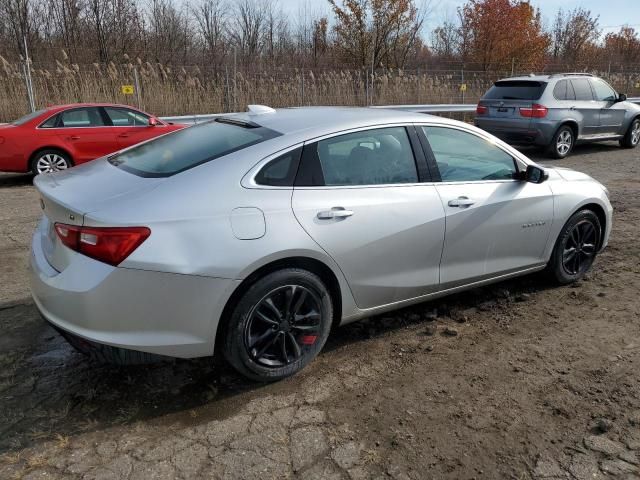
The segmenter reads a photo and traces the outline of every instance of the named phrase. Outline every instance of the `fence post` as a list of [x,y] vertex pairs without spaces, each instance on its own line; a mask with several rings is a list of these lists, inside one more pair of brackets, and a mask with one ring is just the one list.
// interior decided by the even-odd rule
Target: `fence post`
[[[462,99],[461,103],[464,104],[465,102],[465,89],[462,89],[461,87],[461,93]],[[464,68],[462,68],[461,71],[461,85],[465,84],[464,83]]]
[[304,106],[305,96],[305,91],[304,74],[305,76],[304,68],[302,68],[301,83],[301,106]]
[[29,55],[28,50],[26,35],[23,35],[23,39],[25,56],[25,64],[23,65],[23,69],[27,91],[28,99],[31,112],[35,112],[35,96],[34,96],[32,80],[31,76],[30,59]]
[[139,109],[142,109],[141,98],[141,90],[138,73],[137,67],[134,66],[134,83],[137,101],[137,105]]

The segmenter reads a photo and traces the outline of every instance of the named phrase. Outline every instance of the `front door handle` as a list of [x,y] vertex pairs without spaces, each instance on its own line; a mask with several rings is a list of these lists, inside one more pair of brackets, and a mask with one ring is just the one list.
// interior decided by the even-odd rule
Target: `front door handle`
[[121,138],[128,138],[129,136],[129,134],[127,133],[121,133],[123,134],[119,134],[118,137]]
[[344,218],[352,216],[354,213],[353,211],[344,209],[343,207],[334,207],[330,210],[322,211],[318,212],[317,217],[319,219],[325,219]]
[[68,137],[69,140],[78,140],[81,138],[78,136],[74,136],[76,135]]
[[475,201],[465,196],[461,196],[456,199],[453,199],[448,202],[449,207],[468,207],[474,204],[476,202]]

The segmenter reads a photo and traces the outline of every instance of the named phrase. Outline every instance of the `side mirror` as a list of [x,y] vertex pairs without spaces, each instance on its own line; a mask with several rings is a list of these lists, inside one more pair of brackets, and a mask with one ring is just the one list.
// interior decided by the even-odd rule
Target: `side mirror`
[[537,166],[533,165],[528,165],[525,174],[524,180],[531,183],[539,184],[543,182],[548,179],[548,173],[543,169]]
[[626,94],[622,93],[619,93],[617,99],[618,102],[626,101],[627,99],[627,98]]
[[148,123],[149,126],[158,126],[160,123],[157,118],[153,117],[150,117]]

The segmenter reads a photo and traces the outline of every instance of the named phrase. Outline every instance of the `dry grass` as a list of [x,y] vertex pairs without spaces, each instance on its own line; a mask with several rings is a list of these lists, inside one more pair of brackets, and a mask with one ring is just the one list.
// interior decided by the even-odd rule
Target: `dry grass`
[[[33,66],[32,75],[37,106],[90,101],[138,104],[136,96],[124,96],[120,90],[121,85],[134,84],[134,69],[138,72],[141,88],[141,108],[158,115],[175,115],[243,110],[248,103],[265,104],[276,107],[303,105],[325,105],[408,104],[475,102],[497,78],[508,76],[510,72],[464,72],[467,88],[464,98],[459,88],[463,74],[459,71],[395,71],[377,72],[373,84],[373,103],[370,82],[363,71],[341,70],[317,71],[290,69],[258,73],[207,70],[200,67],[174,67],[138,61],[117,65],[113,63],[85,65],[67,64],[57,61],[49,67]],[[0,121],[10,121],[28,112],[27,96],[21,64],[8,62],[0,56]],[[640,95],[640,88],[633,88],[640,79],[640,74],[612,74],[609,79],[616,88],[632,95]]]

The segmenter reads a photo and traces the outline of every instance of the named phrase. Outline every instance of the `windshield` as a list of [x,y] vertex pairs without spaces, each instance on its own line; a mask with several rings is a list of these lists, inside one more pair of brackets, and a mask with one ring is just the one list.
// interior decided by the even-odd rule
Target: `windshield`
[[540,98],[547,84],[543,82],[535,81],[517,81],[511,80],[509,81],[499,81],[494,84],[489,91],[485,94],[484,99],[517,100],[536,100]]
[[149,177],[163,177],[170,176],[204,163],[275,137],[281,134],[272,130],[253,124],[230,123],[230,121],[223,120],[209,122],[183,129],[173,133],[159,137],[154,140],[114,155],[109,158],[109,162],[121,169],[140,176]]
[[45,112],[45,110],[43,109],[28,114],[10,123],[13,125],[18,126],[19,126],[24,124],[36,118]]

